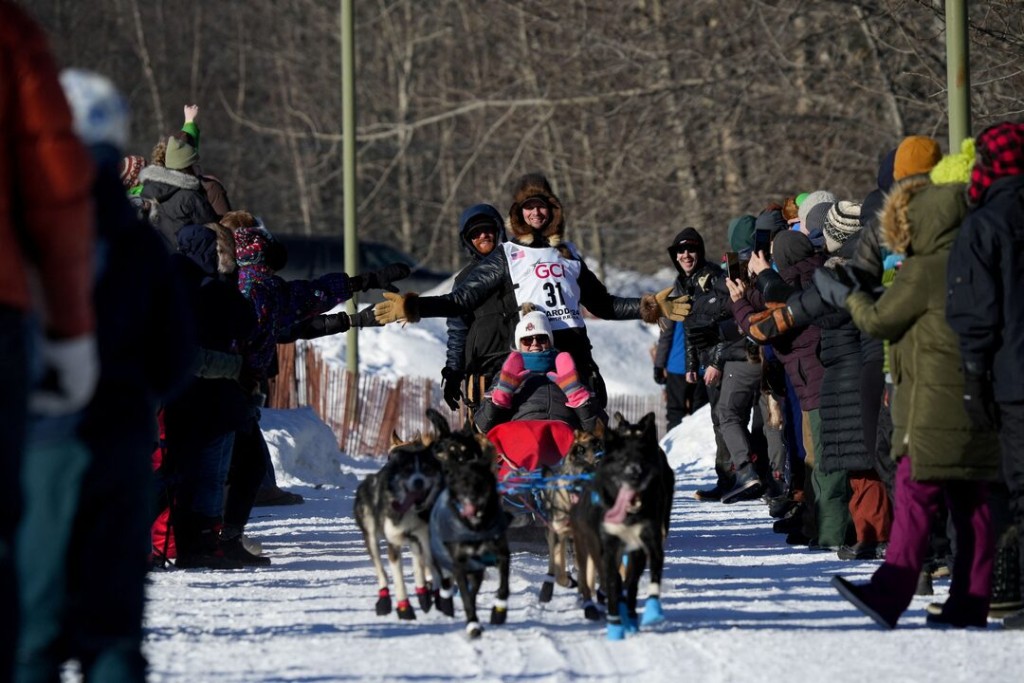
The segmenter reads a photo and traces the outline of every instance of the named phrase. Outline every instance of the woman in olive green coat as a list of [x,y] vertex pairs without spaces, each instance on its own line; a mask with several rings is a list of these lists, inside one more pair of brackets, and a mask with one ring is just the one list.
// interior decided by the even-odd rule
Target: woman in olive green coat
[[881,625],[892,629],[911,601],[926,554],[931,521],[944,499],[956,530],[957,546],[949,598],[940,615],[928,615],[929,624],[963,627],[987,625],[994,546],[985,482],[998,479],[998,446],[994,433],[975,431],[963,407],[963,379],[957,338],[945,320],[946,270],[950,249],[967,211],[963,184],[934,185],[923,175],[897,185],[887,199],[881,216],[883,233],[889,249],[907,255],[892,285],[877,301],[864,292],[853,292],[845,303],[858,327],[875,338],[890,340],[891,368],[894,383],[892,456],[897,462],[894,521],[885,561],[868,584],[855,585],[837,576],[832,582],[842,595]]

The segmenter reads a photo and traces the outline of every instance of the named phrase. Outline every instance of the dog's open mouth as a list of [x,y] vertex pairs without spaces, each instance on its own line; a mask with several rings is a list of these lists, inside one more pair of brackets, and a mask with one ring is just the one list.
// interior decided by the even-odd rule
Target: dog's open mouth
[[465,499],[459,500],[458,509],[459,515],[466,520],[474,520],[480,515],[477,507],[472,500]]
[[619,524],[624,523],[626,517],[629,513],[634,512],[639,508],[640,504],[639,497],[635,489],[628,485],[623,484],[619,490],[613,505],[605,514],[604,521],[608,523]]
[[406,491],[403,499],[392,501],[392,507],[400,514],[404,514],[413,507],[423,502],[426,498],[429,492],[426,488],[417,490]]

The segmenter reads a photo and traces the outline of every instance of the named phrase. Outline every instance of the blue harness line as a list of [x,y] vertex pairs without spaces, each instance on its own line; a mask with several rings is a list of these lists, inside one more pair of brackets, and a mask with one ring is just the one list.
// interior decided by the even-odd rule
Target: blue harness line
[[544,506],[542,496],[543,491],[560,490],[567,490],[575,492],[582,490],[582,482],[592,479],[593,475],[588,473],[575,475],[555,475],[545,476],[539,471],[518,469],[513,471],[498,484],[498,491],[509,505],[534,514],[547,526],[549,520],[544,513]]
[[540,472],[532,471],[514,471],[497,485],[499,492],[503,494],[518,493],[522,491],[563,490],[578,491],[582,489],[582,484],[576,483],[591,480],[594,476],[588,473],[575,475],[559,475],[543,476]]

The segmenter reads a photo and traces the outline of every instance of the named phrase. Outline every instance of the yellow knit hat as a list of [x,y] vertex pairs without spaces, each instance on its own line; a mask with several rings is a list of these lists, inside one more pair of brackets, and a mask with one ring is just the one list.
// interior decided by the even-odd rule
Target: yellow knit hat
[[969,136],[962,141],[959,153],[955,153],[944,156],[929,173],[930,180],[935,184],[967,183],[970,178],[970,173],[975,160],[975,140]]

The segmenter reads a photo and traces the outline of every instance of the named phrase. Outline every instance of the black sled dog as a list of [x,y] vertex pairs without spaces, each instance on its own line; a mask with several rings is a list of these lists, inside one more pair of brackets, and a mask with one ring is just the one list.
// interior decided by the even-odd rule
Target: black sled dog
[[429,443],[419,438],[409,442],[401,442],[394,434],[388,460],[380,471],[365,478],[357,487],[354,508],[355,520],[363,535],[366,548],[377,574],[379,591],[375,612],[380,616],[390,614],[392,607],[387,575],[380,558],[379,539],[386,539],[388,559],[394,579],[398,618],[404,620],[415,620],[415,612],[409,601],[402,569],[402,545],[409,544],[412,561],[415,590],[421,609],[428,612],[432,604],[432,597],[426,581],[426,571],[432,567],[429,539],[429,523],[430,513],[443,487],[443,470]]
[[[605,433],[605,454],[596,467],[594,478],[581,492],[580,500],[572,512],[573,535],[580,575],[579,585],[587,619],[600,619],[600,614],[594,601],[598,577],[607,598],[607,634],[609,640],[619,640],[642,625],[652,625],[664,620],[660,600],[660,588],[664,563],[664,542],[668,531],[674,487],[674,474],[657,440],[654,413],[648,413],[636,424],[629,423],[616,412],[617,426]],[[640,579],[648,562],[650,567],[649,594],[639,626],[636,606]]]
[[495,453],[493,446],[484,435],[476,432],[471,422],[466,422],[461,429],[452,431],[446,419],[439,412],[432,408],[427,408],[426,415],[436,431],[432,438],[432,447],[435,454],[445,469],[479,460],[483,460],[489,463],[493,462]]
[[497,625],[506,623],[509,588],[510,553],[506,534],[507,518],[502,508],[492,463],[485,457],[467,457],[461,462],[449,461],[445,467],[446,487],[441,493],[430,516],[430,539],[435,577],[442,577],[438,600],[438,608],[448,615],[453,615],[451,583],[452,577],[461,595],[466,617],[466,633],[471,638],[478,638],[483,631],[477,615],[476,601],[487,567],[496,567],[499,575],[497,598],[492,608],[490,623]]

